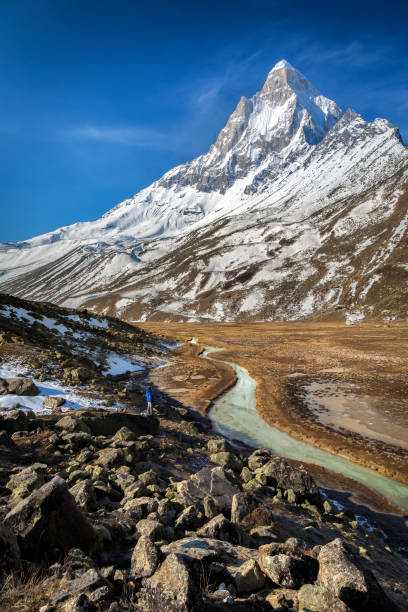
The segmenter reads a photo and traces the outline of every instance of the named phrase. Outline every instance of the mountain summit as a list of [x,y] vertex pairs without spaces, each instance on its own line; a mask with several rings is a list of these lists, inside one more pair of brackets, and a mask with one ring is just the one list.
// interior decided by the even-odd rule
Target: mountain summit
[[[21,243],[0,246],[0,289],[23,297],[50,300],[73,306],[84,304],[131,320],[149,317],[230,319],[241,318],[295,318],[342,307],[362,314],[399,308],[408,267],[400,261],[404,252],[399,248],[407,227],[406,192],[408,181],[408,150],[403,146],[397,129],[384,119],[368,122],[351,110],[344,111],[323,95],[284,59],[273,66],[261,90],[249,99],[242,97],[209,152],[166,173],[162,178],[93,222],[75,224]],[[375,287],[398,288],[398,303],[378,302]],[[395,258],[391,274],[383,271]]]

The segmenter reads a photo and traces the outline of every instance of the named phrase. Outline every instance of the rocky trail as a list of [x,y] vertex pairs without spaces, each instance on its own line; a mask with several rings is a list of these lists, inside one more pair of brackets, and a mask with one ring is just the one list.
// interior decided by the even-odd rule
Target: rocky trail
[[[329,500],[310,473],[263,448],[255,450],[214,435],[210,421],[198,410],[189,409],[186,395],[174,398],[154,387],[154,418],[140,414],[144,407],[143,391],[149,375],[172,368],[173,358],[162,337],[111,319],[94,319],[87,313],[2,297],[0,313],[2,367],[21,367],[20,376],[1,376],[0,388],[3,410],[0,421],[0,609],[10,611],[142,611],[281,610],[386,611],[407,609],[408,566],[386,534],[360,518],[346,503],[342,509]],[[111,374],[106,371],[113,353],[138,368]],[[71,336],[86,333],[92,356],[87,362]],[[220,393],[220,380],[210,376],[211,391]],[[60,386],[54,396],[41,390],[52,383]],[[39,401],[31,410],[26,409],[31,397]],[[190,378],[197,377],[192,354]],[[70,400],[75,393],[80,407]]]

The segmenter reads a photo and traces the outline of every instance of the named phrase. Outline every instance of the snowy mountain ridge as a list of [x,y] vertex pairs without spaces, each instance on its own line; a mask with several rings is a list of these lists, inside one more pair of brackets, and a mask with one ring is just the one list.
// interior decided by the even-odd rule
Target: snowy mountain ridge
[[[303,75],[283,59],[271,70],[262,89],[250,99],[242,98],[209,151],[190,162],[174,168],[153,184],[109,211],[97,221],[75,224],[21,243],[0,245],[0,289],[32,299],[46,299],[69,305],[83,304],[128,318],[179,316],[190,318],[235,318],[239,317],[286,318],[308,315],[335,305],[329,291],[323,297],[321,290],[325,283],[324,267],[352,267],[339,281],[342,291],[336,298],[339,304],[345,281],[355,282],[350,246],[337,249],[336,262],[319,262],[315,255],[330,250],[330,243],[365,231],[363,252],[381,245],[367,273],[371,274],[399,248],[405,229],[398,244],[384,245],[394,235],[391,227],[375,236],[375,225],[389,224],[404,197],[408,180],[408,151],[402,142],[397,128],[383,118],[368,122],[350,109],[345,112],[315,89]],[[296,288],[297,310],[285,304],[282,281],[291,275],[302,280]],[[316,289],[305,295],[300,285],[317,274]],[[350,294],[350,304],[360,304],[359,296]],[[400,226],[406,228],[405,216],[398,216]],[[231,236],[236,233],[240,239],[231,246]],[[191,261],[186,250],[196,253]],[[244,282],[234,280],[244,273]]]

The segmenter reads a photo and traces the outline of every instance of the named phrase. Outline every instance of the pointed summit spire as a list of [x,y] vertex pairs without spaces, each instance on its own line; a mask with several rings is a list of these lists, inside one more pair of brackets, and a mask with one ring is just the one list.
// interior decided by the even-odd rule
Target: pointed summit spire
[[317,96],[319,93],[303,74],[295,68],[286,60],[283,59],[278,62],[275,65],[269,73],[265,82],[262,92],[267,94],[279,89],[290,95],[289,90],[293,91],[297,93],[300,91],[308,91],[310,95]]
[[271,72],[282,69],[288,69],[295,70],[293,67],[287,60],[283,59],[278,62],[275,65],[272,69]]
[[286,60],[282,59],[274,65],[274,66],[270,71],[268,75],[267,80],[273,77],[281,76],[287,80],[289,77],[289,75],[294,76],[300,75],[302,77],[304,76]]

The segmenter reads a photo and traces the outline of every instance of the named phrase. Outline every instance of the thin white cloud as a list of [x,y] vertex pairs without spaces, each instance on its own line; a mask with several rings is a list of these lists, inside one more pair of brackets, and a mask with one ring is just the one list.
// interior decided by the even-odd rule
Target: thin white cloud
[[116,127],[92,125],[88,125],[76,126],[67,131],[66,135],[71,138],[84,141],[91,141],[132,146],[154,148],[166,148],[168,144],[168,137],[155,129],[139,126]]
[[355,68],[367,67],[374,65],[388,57],[391,52],[391,46],[374,44],[374,42],[369,36],[362,40],[358,40],[352,41],[345,45],[336,45],[330,46],[306,40],[302,46],[302,50],[296,53],[296,60],[314,65],[320,65],[324,63],[343,65],[348,65]]
[[245,75],[253,63],[261,54],[259,50],[243,58],[230,52],[224,50],[223,54],[230,55],[228,62],[224,60],[219,62],[221,69],[212,75],[206,78],[199,78],[190,84],[190,99],[192,106],[199,110],[202,108],[208,110],[217,103],[220,96],[226,88],[230,89],[233,88],[245,80]]

